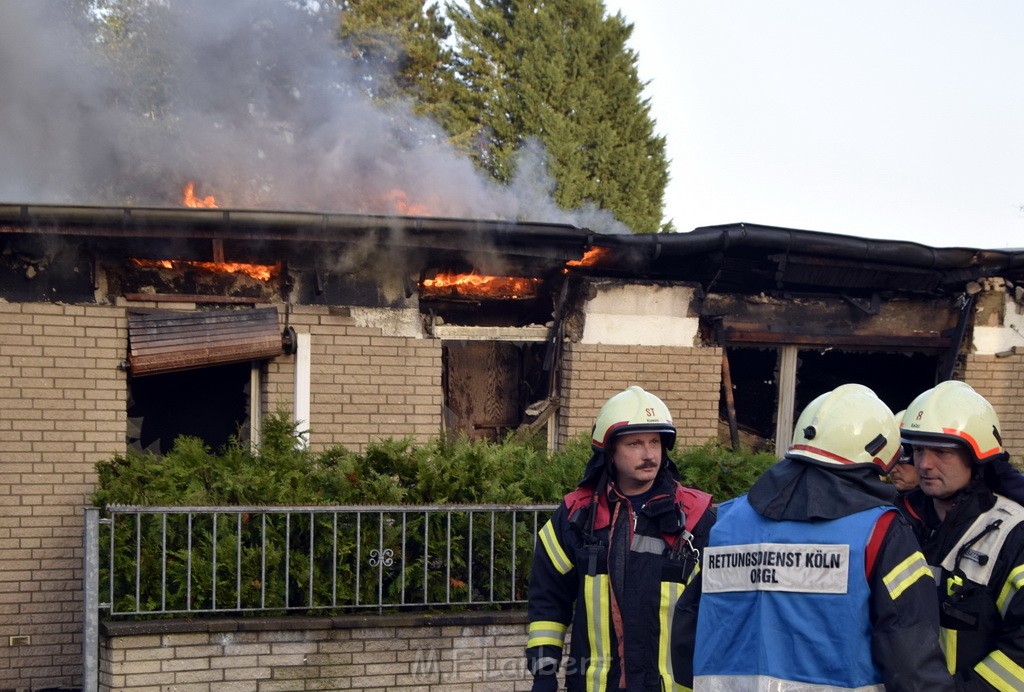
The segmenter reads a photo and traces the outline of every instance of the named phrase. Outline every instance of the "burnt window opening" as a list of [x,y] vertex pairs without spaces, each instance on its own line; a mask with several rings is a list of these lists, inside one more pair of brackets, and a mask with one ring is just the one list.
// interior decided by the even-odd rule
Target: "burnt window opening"
[[545,344],[533,342],[482,341],[445,341],[442,348],[445,430],[447,434],[457,436],[461,434],[472,440],[498,441],[524,423],[527,407],[549,396],[549,373],[544,368]]
[[795,402],[797,415],[816,397],[845,383],[859,383],[870,388],[896,413],[904,409],[918,394],[935,385],[940,357],[918,353],[878,352],[854,352],[829,349],[825,350],[803,350],[799,351]]
[[128,383],[128,442],[134,449],[164,455],[171,449],[176,438],[186,436],[199,438],[215,452],[224,447],[232,436],[245,443],[249,440],[249,411],[252,363],[246,362],[140,377],[130,377]]
[[[771,348],[725,348],[729,363],[735,414],[741,439],[755,449],[762,449],[774,435],[778,396],[776,378],[778,363],[778,351]],[[720,398],[720,420],[728,421],[727,401],[724,396]],[[727,430],[723,440],[730,439]]]
[[[861,351],[833,349],[799,349],[797,358],[793,421],[814,398],[845,383],[858,383],[870,387],[896,413],[905,408],[916,395],[935,385],[940,356],[921,353]],[[736,420],[741,441],[756,449],[771,449],[779,418],[780,384],[780,348],[730,347],[725,349],[728,360]],[[728,421],[727,401],[720,397],[720,419]],[[720,438],[724,443],[729,440],[728,424],[723,424]]]

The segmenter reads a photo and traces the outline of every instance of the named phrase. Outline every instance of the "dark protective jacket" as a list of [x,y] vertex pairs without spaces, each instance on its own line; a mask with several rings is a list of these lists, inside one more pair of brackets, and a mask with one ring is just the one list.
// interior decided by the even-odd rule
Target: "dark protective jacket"
[[679,485],[674,464],[667,458],[655,481],[652,496],[635,516],[631,504],[604,475],[605,459],[602,451],[593,456],[577,490],[569,494],[540,531],[532,567],[528,599],[529,633],[526,652],[528,668],[534,675],[534,690],[556,690],[564,643],[571,624],[570,654],[564,662],[566,686],[569,690],[617,690],[648,691],[673,689],[668,642],[674,605],[706,541],[714,516],[711,495]]
[[[864,548],[870,645],[873,658],[887,690],[953,690],[953,681],[945,670],[938,642],[938,615],[931,592],[934,586],[915,538],[905,519],[894,511],[883,512]],[[797,459],[787,458],[778,462],[756,481],[746,498],[759,517],[779,522],[838,522],[844,518],[876,508],[892,508],[893,488],[879,479],[877,471],[863,467],[830,469]],[[702,585],[702,568],[697,568],[678,602],[673,627],[671,648],[677,683],[688,689],[693,684],[694,654]],[[781,622],[761,631],[763,636],[791,638],[797,656],[814,660],[828,649],[816,650],[814,639],[801,636],[822,627],[847,637],[847,623],[837,621],[822,623]],[[715,627],[731,627],[735,623],[719,622]],[[826,689],[810,685],[798,689]]]
[[941,637],[948,667],[955,672],[959,690],[1024,690],[1024,597],[1020,594],[1024,583],[1024,507],[992,490],[1001,486],[994,469],[984,467],[968,487],[960,493],[943,521],[939,521],[932,500],[918,489],[902,499],[904,512],[910,517],[926,558],[936,576],[940,613]]

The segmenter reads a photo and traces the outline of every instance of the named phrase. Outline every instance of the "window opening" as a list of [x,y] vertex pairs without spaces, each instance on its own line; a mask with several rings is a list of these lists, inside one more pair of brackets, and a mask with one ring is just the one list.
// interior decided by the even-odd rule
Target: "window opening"
[[496,341],[445,341],[442,349],[445,420],[446,433],[455,435],[463,434],[470,439],[500,440],[507,433],[523,424],[526,408],[548,396],[548,373],[543,369],[545,343]]
[[249,409],[253,363],[246,362],[140,377],[129,377],[128,416],[128,443],[136,449],[162,455],[171,449],[176,438],[180,436],[198,437],[215,452],[224,446],[235,435],[244,443],[249,441]]

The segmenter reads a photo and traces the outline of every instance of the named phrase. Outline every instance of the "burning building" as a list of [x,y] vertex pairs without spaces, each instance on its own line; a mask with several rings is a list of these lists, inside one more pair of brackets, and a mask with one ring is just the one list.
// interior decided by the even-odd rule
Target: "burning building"
[[10,547],[3,569],[9,590],[2,633],[19,645],[4,649],[4,684],[21,687],[28,680],[71,686],[79,674],[80,583],[76,582],[82,506],[95,485],[94,463],[132,446],[160,453],[180,434],[196,435],[215,448],[239,429],[256,438],[261,415],[285,405],[302,424],[309,445],[360,448],[377,438],[453,434],[493,439],[522,426],[545,431],[552,447],[588,430],[598,406],[611,394],[633,383],[660,394],[678,418],[680,446],[716,439],[785,447],[798,410],[817,394],[851,378],[871,386],[896,410],[937,379],[962,377],[991,399],[1003,417],[1008,448],[1024,447],[1021,401],[1024,252],[949,249],[741,224],[656,236],[605,234],[570,225],[427,217],[256,211],[215,207],[169,208],[0,205],[0,391],[6,404],[0,432]]

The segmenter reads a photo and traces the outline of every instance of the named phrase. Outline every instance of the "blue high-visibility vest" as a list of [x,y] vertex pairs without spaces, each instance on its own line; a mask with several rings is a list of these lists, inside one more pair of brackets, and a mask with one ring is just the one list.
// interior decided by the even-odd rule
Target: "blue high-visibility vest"
[[835,520],[809,522],[768,520],[752,509],[745,495],[722,504],[701,564],[703,582],[694,659],[694,689],[727,690],[777,689],[779,683],[798,683],[793,689],[871,689],[882,684],[881,672],[871,657],[870,591],[865,572],[865,550],[875,524],[886,508],[878,507]]

